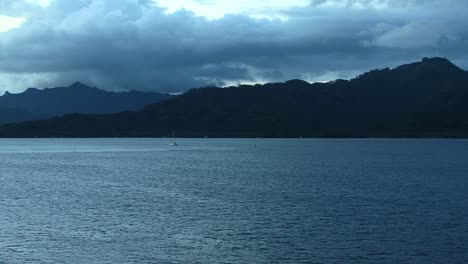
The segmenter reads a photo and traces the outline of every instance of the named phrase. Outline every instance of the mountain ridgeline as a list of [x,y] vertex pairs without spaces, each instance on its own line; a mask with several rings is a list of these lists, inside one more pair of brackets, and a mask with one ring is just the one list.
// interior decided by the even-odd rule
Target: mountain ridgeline
[[282,83],[272,83],[261,85],[244,85],[226,88],[201,88],[191,90],[182,95],[157,103],[149,105],[139,111],[131,111],[114,114],[74,114],[42,121],[36,121],[0,126],[0,136],[7,137],[166,137],[174,130],[178,137],[373,137],[468,137],[468,73],[443,58],[425,58],[420,62],[404,65],[391,69],[374,70],[363,74],[351,80],[337,80],[332,82],[311,84],[300,80],[293,80]]
[[149,92],[130,91],[128,92],[111,92],[92,87],[77,82],[68,87],[49,88],[42,90],[31,88],[22,93],[14,94],[7,92],[2,96],[0,96],[0,123],[16,122],[30,120],[45,119],[66,114],[77,113],[96,114],[113,113],[132,110],[138,110],[149,104],[159,102],[171,98],[171,95]]

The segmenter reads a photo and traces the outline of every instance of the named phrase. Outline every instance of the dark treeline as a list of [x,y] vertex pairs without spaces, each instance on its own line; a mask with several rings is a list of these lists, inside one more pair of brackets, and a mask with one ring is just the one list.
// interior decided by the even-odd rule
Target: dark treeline
[[261,85],[220,88],[211,87],[191,90],[184,94],[162,102],[146,106],[143,110],[138,111],[96,115],[74,114],[42,121],[36,121],[5,125],[0,128],[0,136],[7,137],[167,137],[174,131],[178,137],[386,137],[468,137],[468,73],[442,58],[433,58],[391,69],[374,70],[361,75],[351,80],[337,80],[332,82],[310,84],[300,80],[293,80],[282,83],[272,83]]

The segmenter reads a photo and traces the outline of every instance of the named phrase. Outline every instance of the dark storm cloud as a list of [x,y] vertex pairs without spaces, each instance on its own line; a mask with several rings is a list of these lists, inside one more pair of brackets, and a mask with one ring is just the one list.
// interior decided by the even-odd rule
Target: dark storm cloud
[[467,25],[468,2],[456,1],[412,1],[346,0],[340,1],[314,0],[307,8],[293,8],[283,12],[288,20],[257,19],[242,15],[227,15],[221,19],[211,20],[183,10],[172,14],[167,14],[149,1],[125,0],[106,1],[102,0],[71,1],[56,0],[47,8],[33,7],[25,2],[15,1],[17,6],[12,6],[10,1],[0,1],[3,13],[27,14],[27,21],[19,28],[0,34],[0,76],[16,76],[14,80],[34,78],[38,86],[62,85],[78,80],[109,89],[141,89],[176,92],[199,86],[214,84],[220,85],[240,82],[275,81],[296,78],[315,80],[351,77],[358,72],[378,67],[391,66],[419,59],[424,56],[445,56],[467,67],[468,30]]

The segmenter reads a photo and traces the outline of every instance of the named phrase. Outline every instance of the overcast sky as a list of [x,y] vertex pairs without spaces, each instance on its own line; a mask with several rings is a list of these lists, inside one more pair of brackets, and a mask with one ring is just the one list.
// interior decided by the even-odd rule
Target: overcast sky
[[340,78],[349,78],[373,68],[391,67],[433,56],[447,57],[463,68],[468,69],[468,0],[264,0],[260,1],[244,0],[6,0],[0,0],[0,91],[19,92],[29,87],[44,87],[63,86],[79,81],[102,88],[118,90],[129,89],[177,92],[200,86],[277,81],[299,78],[311,81],[324,81]]

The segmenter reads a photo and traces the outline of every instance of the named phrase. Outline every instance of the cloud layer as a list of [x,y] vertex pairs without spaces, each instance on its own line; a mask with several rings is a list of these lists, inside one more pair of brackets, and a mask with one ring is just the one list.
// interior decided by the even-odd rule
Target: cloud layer
[[[98,0],[12,1],[0,0],[0,15],[26,18],[21,26],[0,34],[0,90],[20,91],[31,86],[41,87],[65,85],[77,80],[108,89],[139,89],[167,92],[180,92],[190,88],[213,84],[222,85],[249,82],[279,81],[296,78],[318,81],[351,77],[359,72],[379,67],[392,66],[419,59],[424,56],[445,56],[464,67],[468,67],[468,15],[468,2],[451,0],[314,0],[305,6],[295,5],[290,6],[276,5],[271,0],[270,7],[263,6],[246,13],[246,6],[239,6],[233,14],[220,7],[221,1],[194,0],[198,6],[211,5],[221,12],[221,17],[209,16],[198,10],[178,10],[176,5],[169,10],[148,0]],[[268,18],[268,13],[275,14]]]

